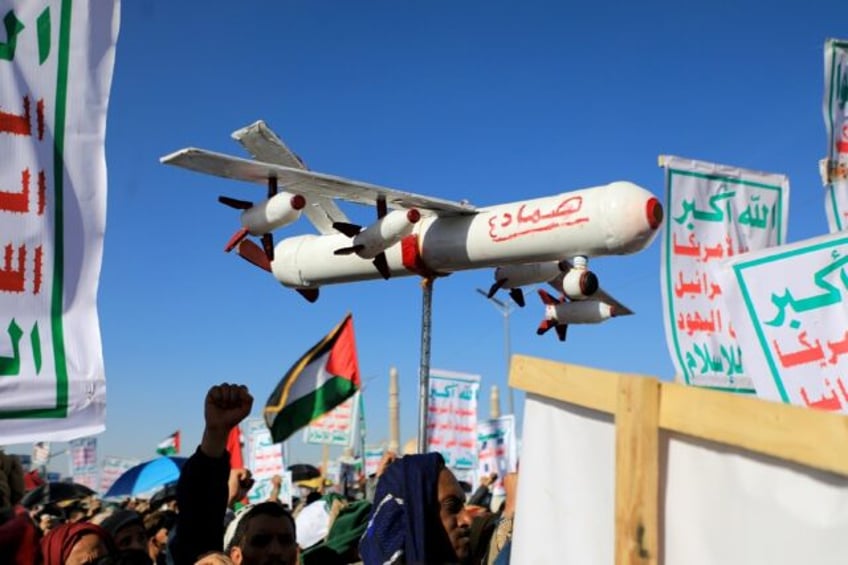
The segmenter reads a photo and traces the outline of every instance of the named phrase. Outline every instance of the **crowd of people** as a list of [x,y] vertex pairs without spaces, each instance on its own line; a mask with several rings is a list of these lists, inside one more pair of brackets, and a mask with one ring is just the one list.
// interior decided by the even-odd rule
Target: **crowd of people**
[[201,443],[184,465],[173,498],[158,501],[156,505],[130,498],[120,504],[106,504],[92,497],[25,508],[21,503],[25,493],[23,469],[15,456],[0,453],[0,564],[31,565],[88,565],[95,564],[150,565],[296,565],[362,563],[366,564],[452,564],[497,565],[508,564],[518,476],[513,472],[503,479],[507,497],[497,508],[492,508],[491,487],[497,476],[485,476],[470,499],[439,453],[385,456],[363,499],[317,493],[296,502],[293,509],[278,501],[280,481],[275,481],[269,500],[247,505],[245,495],[252,485],[249,469],[231,469],[226,444],[230,430],[249,415],[254,401],[245,386],[224,384],[210,388],[204,402],[205,426]]

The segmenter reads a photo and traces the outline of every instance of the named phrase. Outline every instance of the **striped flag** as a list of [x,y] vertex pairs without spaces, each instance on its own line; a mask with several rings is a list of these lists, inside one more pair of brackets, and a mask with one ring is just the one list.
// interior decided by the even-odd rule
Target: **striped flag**
[[297,361],[289,370],[273,391],[266,404],[264,418],[275,443],[283,441],[297,431],[351,397],[361,387],[352,316],[348,313],[341,323]]
[[167,456],[179,454],[180,450],[180,431],[178,430],[166,438],[157,445],[156,452],[160,455]]

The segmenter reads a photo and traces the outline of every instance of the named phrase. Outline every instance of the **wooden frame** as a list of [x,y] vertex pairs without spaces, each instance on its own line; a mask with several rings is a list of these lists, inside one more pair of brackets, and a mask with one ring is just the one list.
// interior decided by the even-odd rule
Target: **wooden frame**
[[658,564],[659,546],[659,431],[665,430],[738,448],[848,477],[848,417],[759,399],[661,381],[652,377],[616,373],[514,354],[511,360],[509,384],[514,388],[613,415],[616,423],[615,548],[615,563]]

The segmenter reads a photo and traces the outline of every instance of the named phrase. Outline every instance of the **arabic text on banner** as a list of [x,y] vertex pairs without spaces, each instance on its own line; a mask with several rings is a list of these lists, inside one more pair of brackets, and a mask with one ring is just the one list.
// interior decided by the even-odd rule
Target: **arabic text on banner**
[[480,380],[480,376],[442,370],[432,369],[430,373],[429,388],[429,405],[427,417],[427,428],[428,452],[437,451],[442,454],[448,467],[459,469],[473,469],[476,465],[477,419],[477,411]]
[[828,155],[824,162],[823,174],[826,187],[826,199],[825,203],[830,233],[847,230],[848,226],[848,41],[830,39],[825,42],[824,50],[825,68],[825,85],[823,101],[823,110],[828,142]]
[[273,444],[270,432],[263,419],[248,419],[246,423],[247,452],[246,465],[251,471],[255,483],[247,496],[251,504],[267,500],[272,488],[271,479],[276,475],[283,477],[286,470],[282,443]]
[[117,35],[119,2],[71,0],[0,0],[5,26],[0,54],[0,156],[0,247],[4,249],[5,263],[0,279],[0,443],[16,443],[46,440],[65,441],[103,431],[105,416],[105,382],[96,301],[106,211],[105,122]]
[[848,236],[842,232],[736,258],[724,264],[719,277],[730,285],[735,282],[726,298],[734,316],[738,338],[752,345],[746,352],[746,363],[754,377],[758,397],[827,410],[848,412],[848,306],[845,301],[848,296]]
[[513,415],[506,415],[496,419],[486,420],[478,422],[477,433],[478,454],[477,477],[481,478],[494,472],[498,474],[497,480],[492,488],[492,493],[498,496],[505,495],[504,480],[507,473],[516,471],[517,461],[517,448],[515,434],[515,421]]
[[126,471],[140,463],[138,459],[108,456],[103,459],[100,472],[99,493],[106,493],[118,478]]
[[358,418],[359,400],[360,393],[356,393],[347,400],[330,411],[316,419],[305,428],[304,441],[308,443],[344,446],[353,446],[355,435],[356,423]]
[[717,265],[722,259],[781,244],[785,241],[789,196],[789,181],[782,175],[755,172],[737,168],[661,155],[660,162],[666,173],[666,204],[669,216],[665,224],[662,252],[661,279],[667,344],[678,374],[688,384],[749,393],[754,393],[751,373],[745,365],[742,342],[737,336],[734,322],[723,300],[726,289],[716,278]]
[[97,445],[97,439],[93,437],[88,437],[71,441],[69,445],[70,455],[71,476],[74,482],[87,486],[93,490],[97,490],[98,486]]

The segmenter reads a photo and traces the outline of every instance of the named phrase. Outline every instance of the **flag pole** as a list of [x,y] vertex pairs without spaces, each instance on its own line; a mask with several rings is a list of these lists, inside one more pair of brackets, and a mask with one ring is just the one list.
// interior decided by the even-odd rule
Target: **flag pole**
[[432,294],[434,279],[429,277],[422,279],[423,300],[422,305],[422,324],[419,378],[419,408],[418,453],[422,454],[427,452],[428,441],[427,436],[427,420],[429,404],[430,351],[431,339]]
[[362,462],[362,468],[364,473],[364,462],[366,442],[366,432],[364,410],[364,394],[360,391],[358,400],[359,402],[359,416],[358,420],[359,428],[359,441],[360,455]]

